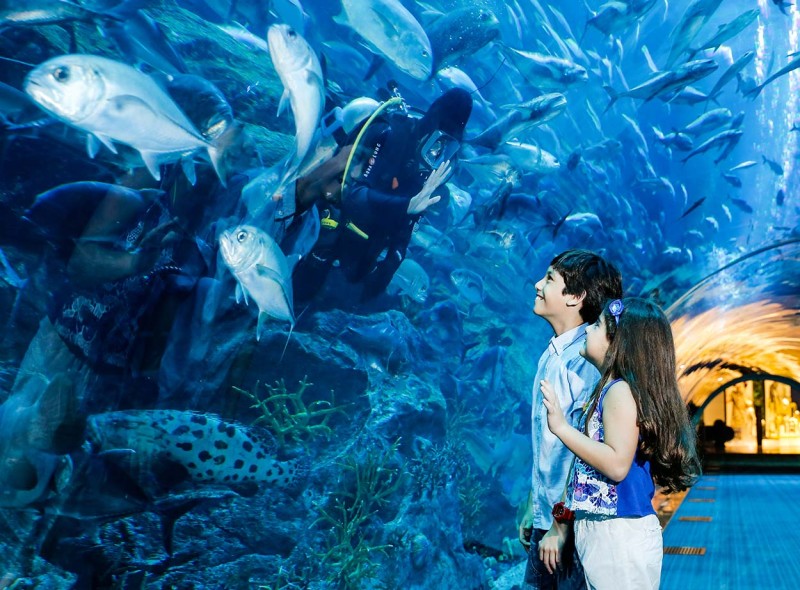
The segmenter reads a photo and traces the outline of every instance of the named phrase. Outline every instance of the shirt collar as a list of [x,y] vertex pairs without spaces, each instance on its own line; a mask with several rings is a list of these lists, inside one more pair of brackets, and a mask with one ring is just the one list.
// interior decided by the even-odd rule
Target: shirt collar
[[560,356],[565,349],[570,345],[584,336],[588,323],[584,323],[558,336],[553,336],[549,343],[549,348],[550,352]]

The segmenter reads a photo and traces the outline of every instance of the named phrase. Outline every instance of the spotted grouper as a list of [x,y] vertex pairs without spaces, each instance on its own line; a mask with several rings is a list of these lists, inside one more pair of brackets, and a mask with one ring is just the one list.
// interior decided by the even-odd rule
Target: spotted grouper
[[198,483],[236,484],[249,482],[270,484],[285,487],[295,487],[305,468],[295,461],[278,461],[265,442],[252,431],[239,424],[224,421],[217,415],[175,410],[134,410],[111,412],[94,415],[88,419],[87,437],[96,452],[128,455],[127,463],[141,473],[152,472],[162,473],[176,466],[183,467],[191,480]]

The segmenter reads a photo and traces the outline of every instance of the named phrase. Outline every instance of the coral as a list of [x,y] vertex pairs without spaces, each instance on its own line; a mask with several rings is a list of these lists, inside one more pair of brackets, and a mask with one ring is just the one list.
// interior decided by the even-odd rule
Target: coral
[[[289,392],[282,378],[272,386],[264,384],[267,394],[264,398],[257,394],[234,386],[233,389],[249,398],[254,403],[249,408],[257,410],[261,414],[253,423],[254,425],[262,423],[270,430],[280,444],[295,443],[309,444],[311,439],[319,435],[329,436],[333,431],[327,423],[331,416],[338,412],[345,413],[343,408],[333,406],[333,401],[318,400],[307,404],[303,399],[306,390],[313,385],[304,378],[300,381],[297,392]],[[255,384],[258,390],[259,383]]]
[[382,450],[370,449],[361,462],[352,453],[340,464],[345,479],[350,481],[349,489],[336,494],[329,508],[318,507],[321,514],[316,523],[330,526],[330,534],[326,551],[316,556],[335,573],[333,581],[342,589],[360,589],[362,581],[370,581],[371,587],[375,588],[378,565],[375,560],[376,554],[386,555],[392,544],[374,544],[369,526],[376,512],[388,504],[391,498],[403,483],[403,472],[389,466],[399,447],[399,439],[388,448]]
[[412,476],[415,486],[415,493],[420,497],[433,498],[439,490],[447,486],[450,482],[459,480],[468,468],[463,450],[450,440],[440,445],[432,445],[426,449],[417,451],[417,455],[411,462],[408,473]]

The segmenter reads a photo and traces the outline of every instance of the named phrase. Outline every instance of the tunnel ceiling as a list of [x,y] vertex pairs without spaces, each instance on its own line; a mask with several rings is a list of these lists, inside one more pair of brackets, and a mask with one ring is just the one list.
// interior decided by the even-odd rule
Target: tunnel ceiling
[[749,373],[777,375],[800,382],[800,239],[793,239],[766,246],[742,256],[701,280],[667,310],[673,326],[681,391],[686,401],[700,406],[713,391],[726,382]]

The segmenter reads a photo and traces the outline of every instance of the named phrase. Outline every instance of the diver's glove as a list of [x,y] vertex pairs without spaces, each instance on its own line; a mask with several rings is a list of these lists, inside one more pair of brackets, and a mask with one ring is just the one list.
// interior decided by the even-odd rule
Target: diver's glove
[[434,191],[449,178],[452,169],[450,160],[447,160],[434,170],[426,180],[420,192],[410,199],[407,211],[408,215],[418,215],[422,213],[429,207],[439,202],[440,196],[431,197]]

